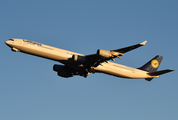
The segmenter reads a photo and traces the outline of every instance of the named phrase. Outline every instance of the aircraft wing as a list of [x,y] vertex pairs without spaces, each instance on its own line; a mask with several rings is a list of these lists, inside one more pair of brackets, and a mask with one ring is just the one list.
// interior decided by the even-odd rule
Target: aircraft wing
[[134,45],[127,47],[119,49],[114,50],[110,50],[116,52],[125,53],[135,49],[144,45],[148,42],[146,41],[143,42],[139,44]]
[[101,64],[101,63],[106,62],[109,60],[113,60],[114,62],[114,59],[112,59],[117,57],[121,59],[120,55],[121,56],[125,54],[124,53],[128,52],[144,45],[148,42],[146,41],[143,42],[139,44],[133,45],[128,47],[120,48],[122,49],[110,50],[110,51],[98,49],[97,54],[87,55],[84,57],[87,59],[86,63],[88,67],[96,67]]
[[91,54],[93,55],[86,55],[85,58],[87,59],[86,64],[86,66],[90,68],[91,67],[96,67],[102,63],[107,61],[106,58],[104,58],[96,54]]

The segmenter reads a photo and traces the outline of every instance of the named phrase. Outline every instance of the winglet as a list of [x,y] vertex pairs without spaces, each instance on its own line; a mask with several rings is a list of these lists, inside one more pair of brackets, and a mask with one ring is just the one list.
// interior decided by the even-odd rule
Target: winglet
[[140,43],[140,45],[144,45],[148,42],[147,41],[143,41],[145,42]]

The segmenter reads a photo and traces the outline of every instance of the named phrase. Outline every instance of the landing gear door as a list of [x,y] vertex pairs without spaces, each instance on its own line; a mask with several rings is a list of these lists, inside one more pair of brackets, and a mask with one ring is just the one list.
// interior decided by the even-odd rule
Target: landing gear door
[[23,45],[27,45],[27,42],[25,41],[28,41],[23,39],[23,41],[22,39]]

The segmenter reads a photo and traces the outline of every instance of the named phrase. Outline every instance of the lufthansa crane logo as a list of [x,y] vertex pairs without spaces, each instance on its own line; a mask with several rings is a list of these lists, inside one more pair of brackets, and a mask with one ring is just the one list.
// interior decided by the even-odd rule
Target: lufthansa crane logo
[[152,60],[151,64],[153,68],[158,68],[159,64],[160,63],[156,60]]

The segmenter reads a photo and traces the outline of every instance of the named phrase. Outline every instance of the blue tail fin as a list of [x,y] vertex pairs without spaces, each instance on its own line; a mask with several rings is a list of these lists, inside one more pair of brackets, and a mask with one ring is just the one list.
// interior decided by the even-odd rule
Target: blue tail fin
[[137,69],[143,70],[149,72],[153,72],[157,71],[158,68],[163,58],[164,57],[158,55],[156,56],[144,65],[141,67]]

